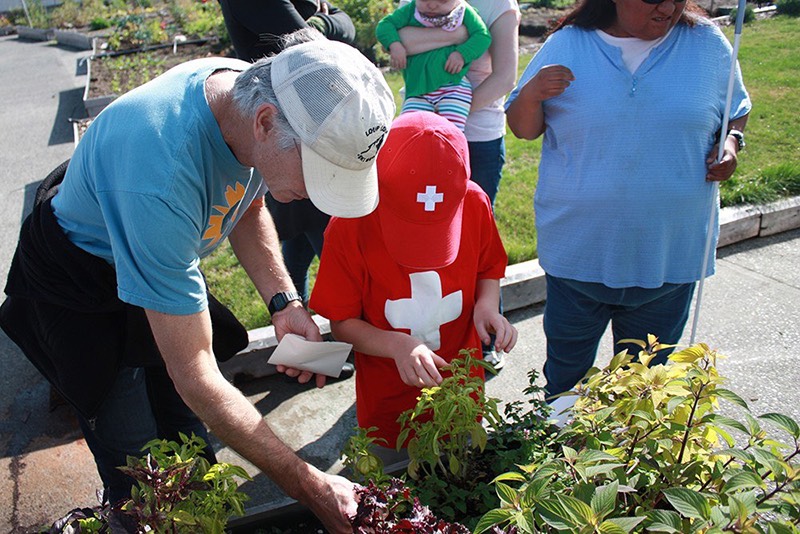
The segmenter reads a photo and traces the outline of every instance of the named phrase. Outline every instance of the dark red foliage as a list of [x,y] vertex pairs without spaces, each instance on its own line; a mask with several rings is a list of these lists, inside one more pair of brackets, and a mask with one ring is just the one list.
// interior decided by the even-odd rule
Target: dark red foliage
[[387,487],[379,487],[372,482],[356,491],[359,501],[357,514],[350,520],[355,533],[382,534],[470,534],[470,530],[460,523],[450,523],[435,516],[428,507],[422,505],[417,498],[412,496],[409,490],[400,479],[392,478]]

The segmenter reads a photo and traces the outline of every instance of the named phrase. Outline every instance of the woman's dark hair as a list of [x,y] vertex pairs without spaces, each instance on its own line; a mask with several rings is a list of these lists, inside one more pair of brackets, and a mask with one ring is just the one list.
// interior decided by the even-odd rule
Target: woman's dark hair
[[[605,29],[612,25],[616,18],[616,10],[615,3],[611,0],[581,0],[572,11],[559,21],[549,34],[571,24],[586,29]],[[691,26],[696,25],[699,20],[707,16],[705,11],[692,0],[685,0],[687,4],[682,14],[679,22]]]

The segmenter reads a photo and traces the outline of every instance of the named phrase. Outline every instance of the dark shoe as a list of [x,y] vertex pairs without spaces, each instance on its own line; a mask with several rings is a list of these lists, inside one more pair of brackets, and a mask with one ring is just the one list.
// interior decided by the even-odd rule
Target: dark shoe
[[347,379],[353,376],[355,369],[354,364],[346,360],[342,367],[341,373],[337,379]]

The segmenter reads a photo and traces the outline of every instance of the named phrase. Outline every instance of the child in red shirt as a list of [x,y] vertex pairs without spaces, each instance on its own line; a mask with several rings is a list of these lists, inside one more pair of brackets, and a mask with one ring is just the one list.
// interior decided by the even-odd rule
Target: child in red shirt
[[[469,179],[469,158],[466,138],[456,126],[436,114],[420,111],[401,115],[395,120],[377,160],[380,202],[373,214],[357,219],[333,218],[327,228],[319,270],[309,306],[330,321],[335,339],[353,344],[356,358],[356,409],[359,426],[379,428],[373,435],[385,439],[388,447],[394,447],[400,430],[397,419],[402,412],[415,406],[420,388],[436,386],[443,380],[439,369],[457,357],[460,349],[478,349],[494,332],[498,349],[510,351],[516,343],[517,331],[499,312],[499,281],[504,275],[507,257],[495,224],[488,196]],[[472,374],[483,377],[483,368],[475,367]]]

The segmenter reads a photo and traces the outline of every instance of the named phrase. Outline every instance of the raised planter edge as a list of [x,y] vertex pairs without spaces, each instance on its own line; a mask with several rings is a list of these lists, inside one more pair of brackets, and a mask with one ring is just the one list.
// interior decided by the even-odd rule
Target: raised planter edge
[[49,28],[45,29],[26,26],[16,26],[16,30],[18,38],[23,39],[39,41],[50,41],[54,39],[55,32],[54,28]]

